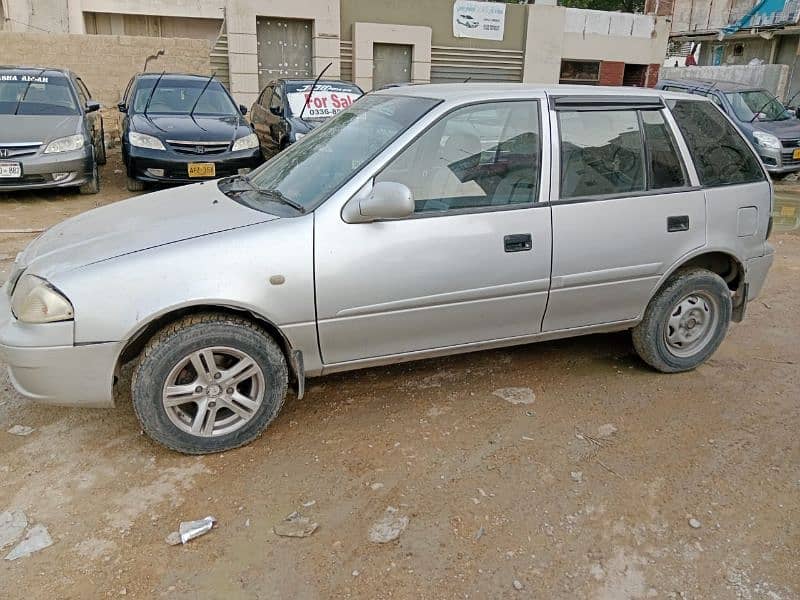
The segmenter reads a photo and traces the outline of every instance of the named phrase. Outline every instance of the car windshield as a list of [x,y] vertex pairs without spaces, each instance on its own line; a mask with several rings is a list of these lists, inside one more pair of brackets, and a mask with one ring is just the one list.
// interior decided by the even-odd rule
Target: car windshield
[[67,77],[50,72],[9,70],[0,70],[0,114],[7,115],[76,115],[80,113],[76,100]]
[[[286,90],[290,116],[299,117],[302,111],[304,120],[322,120],[333,116],[348,107],[364,93],[357,86],[343,82],[333,82],[319,81],[312,94],[308,96],[314,82],[294,83],[286,83]],[[304,112],[302,107],[307,103]]]
[[[255,171],[250,177],[250,182],[262,190],[273,191],[309,210],[314,208],[353,176],[360,168],[388,146],[396,138],[437,104],[438,100],[423,98],[381,95],[368,95],[337,115]],[[258,202],[269,200],[269,196],[250,194],[248,204],[258,209],[264,209]]]
[[733,93],[727,93],[726,96],[731,105],[735,115],[740,121],[749,121],[753,120],[758,110],[758,120],[763,121],[787,120],[790,116],[785,107],[773,96],[765,90],[750,91]]
[[133,100],[130,104],[133,112],[142,113],[147,106],[147,113],[162,114],[189,114],[199,97],[200,97],[194,110],[195,115],[216,115],[230,116],[239,114],[235,104],[222,85],[216,80],[212,81],[203,92],[208,79],[194,78],[181,79],[163,78],[159,81],[148,107],[148,100],[158,77],[140,80],[136,85]]

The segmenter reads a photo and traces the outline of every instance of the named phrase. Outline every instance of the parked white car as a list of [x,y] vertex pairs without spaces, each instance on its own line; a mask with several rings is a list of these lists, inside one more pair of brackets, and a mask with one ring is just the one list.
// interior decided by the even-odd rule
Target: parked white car
[[758,296],[771,263],[771,185],[751,145],[708,99],[671,92],[614,88],[472,84],[400,87],[367,95],[251,174],[157,192],[87,212],[51,228],[20,255],[0,297],[0,352],[17,390],[31,399],[56,404],[111,406],[119,367],[135,360],[131,398],[144,431],[162,444],[185,453],[217,452],[247,443],[260,434],[279,412],[291,379],[302,396],[306,377],[409,360],[600,332],[631,330],[635,349],[646,363],[665,373],[694,369],[718,349],[731,322],[743,319],[747,302]]

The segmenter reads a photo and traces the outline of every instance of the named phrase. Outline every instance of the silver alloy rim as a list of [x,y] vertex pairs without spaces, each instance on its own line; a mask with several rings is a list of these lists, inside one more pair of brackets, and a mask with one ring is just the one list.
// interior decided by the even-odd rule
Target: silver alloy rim
[[664,339],[668,349],[675,356],[684,358],[693,356],[703,349],[712,339],[717,326],[719,312],[717,302],[713,297],[704,292],[695,292],[682,298],[669,313],[664,330]]
[[229,434],[242,428],[255,416],[262,403],[265,392],[265,378],[262,370],[253,358],[241,351],[230,347],[210,347],[196,351],[179,361],[169,373],[162,391],[162,404],[171,422],[184,432],[200,437],[214,437]]

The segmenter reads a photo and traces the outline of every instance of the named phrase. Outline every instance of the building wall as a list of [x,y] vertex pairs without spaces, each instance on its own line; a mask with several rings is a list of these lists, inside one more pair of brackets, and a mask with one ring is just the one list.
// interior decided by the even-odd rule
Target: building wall
[[341,39],[350,42],[353,38],[353,25],[358,22],[392,24],[430,27],[432,31],[431,45],[464,48],[479,48],[511,50],[524,50],[525,40],[526,6],[513,4],[506,5],[505,33],[502,41],[483,40],[470,38],[458,38],[453,36],[453,0],[427,0],[414,4],[412,0],[341,0]]
[[583,11],[548,5],[530,5],[527,20],[528,28],[525,52],[524,81],[547,83],[558,83],[562,59],[583,60],[601,60],[608,63],[605,78],[601,69],[601,83],[612,85],[622,84],[622,74],[617,77],[615,64],[623,65],[624,72],[624,63],[649,65],[661,63],[666,53],[669,29],[668,19],[663,17],[594,11]]
[[[715,31],[744,16],[759,0],[673,0],[671,33],[680,33],[710,31]],[[648,0],[644,11],[657,10],[656,0]]]
[[149,63],[148,70],[188,72],[203,74],[210,74],[208,51],[210,46],[206,40],[114,36],[0,32],[0,46],[4,63],[44,67],[54,67],[71,69],[84,80],[94,97],[106,107],[113,107],[121,99],[130,78],[136,73],[142,71],[146,58],[160,48],[165,50],[164,55]]
[[695,79],[717,81],[734,81],[768,90],[782,100],[786,100],[786,92],[789,76],[789,67],[785,65],[770,64],[755,66],[718,66],[666,67],[661,70],[664,79]]
[[206,18],[107,13],[84,12],[85,32],[89,34],[140,36],[165,37],[174,37],[200,39],[206,39],[212,42],[218,37],[223,22],[221,18],[215,19]]
[[6,21],[0,28],[7,31],[64,33],[69,31],[69,12],[66,0],[2,0]]

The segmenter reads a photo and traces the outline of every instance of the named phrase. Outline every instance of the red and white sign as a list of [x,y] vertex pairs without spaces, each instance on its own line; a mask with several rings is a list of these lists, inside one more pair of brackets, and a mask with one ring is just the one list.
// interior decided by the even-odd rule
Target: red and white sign
[[310,86],[308,90],[291,92],[286,95],[293,115],[299,116],[305,103],[304,118],[314,119],[329,118],[348,107],[362,95],[355,90],[333,89],[329,85],[327,90],[319,86],[314,90],[313,94],[309,94]]

